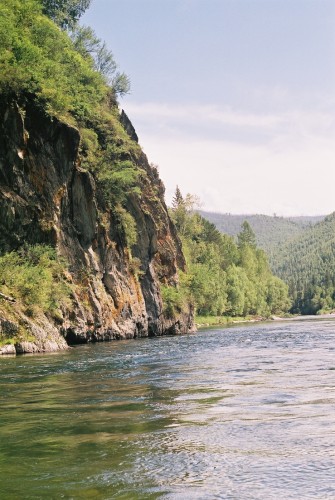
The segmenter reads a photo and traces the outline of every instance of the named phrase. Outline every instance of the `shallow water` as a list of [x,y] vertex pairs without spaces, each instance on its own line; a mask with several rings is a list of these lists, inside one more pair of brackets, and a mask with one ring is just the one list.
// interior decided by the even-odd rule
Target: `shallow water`
[[241,500],[264,499],[335,499],[335,320],[259,324],[202,331],[195,335],[121,342],[77,347],[65,353],[39,356],[0,359],[0,499],[232,499]]

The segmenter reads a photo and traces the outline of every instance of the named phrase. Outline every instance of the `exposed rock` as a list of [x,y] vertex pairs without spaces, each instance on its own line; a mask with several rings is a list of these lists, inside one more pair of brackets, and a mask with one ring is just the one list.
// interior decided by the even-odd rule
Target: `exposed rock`
[[[164,317],[159,283],[171,285],[178,283],[178,268],[185,268],[181,245],[163,199],[164,187],[155,168],[151,167],[143,153],[138,164],[147,174],[141,185],[142,197],[130,196],[126,207],[135,219],[139,236],[131,257],[111,213],[104,211],[104,224],[101,223],[101,215],[95,181],[91,174],[80,167],[79,147],[80,137],[78,130],[47,115],[28,100],[21,109],[14,103],[1,103],[0,109],[0,253],[18,248],[24,243],[46,243],[55,246],[69,264],[69,280],[81,286],[73,292],[71,305],[62,312],[63,318],[57,322],[42,315],[32,320],[21,314],[22,321],[35,340],[31,342],[18,342],[16,352],[41,352],[67,348],[64,337],[69,344],[137,337],[184,333],[193,329],[193,310],[171,319]],[[124,111],[119,119],[133,140],[137,141],[137,135]],[[139,276],[132,270],[132,258],[138,259],[141,267]],[[152,197],[153,187],[156,195]]]
[[0,349],[0,355],[16,355],[16,351],[15,346],[11,344],[6,344],[8,345],[1,346]]
[[0,336],[5,336],[3,337],[9,338],[14,337],[18,332],[19,328],[18,324],[15,323],[6,319],[0,317]]
[[135,129],[133,125],[126,114],[124,110],[121,111],[120,120],[126,131],[132,140],[138,142],[138,137],[136,133]]

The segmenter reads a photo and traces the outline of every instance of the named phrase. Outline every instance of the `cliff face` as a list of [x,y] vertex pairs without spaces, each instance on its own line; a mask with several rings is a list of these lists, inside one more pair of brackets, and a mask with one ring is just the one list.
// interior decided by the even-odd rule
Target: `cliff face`
[[[62,309],[61,317],[56,320],[42,314],[30,319],[15,303],[11,304],[10,319],[1,305],[6,299],[0,299],[0,325],[10,328],[23,327],[32,334],[33,340],[15,345],[17,352],[56,350],[72,343],[183,333],[190,331],[193,327],[192,310],[185,311],[174,317],[168,317],[164,312],[160,289],[161,284],[175,286],[178,282],[178,268],[183,269],[185,264],[179,240],[164,203],[164,189],[155,169],[151,167],[143,152],[138,159],[138,165],[144,173],[140,182],[141,195],[131,195],[127,198],[126,209],[136,221],[138,237],[130,253],[115,216],[101,205],[93,176],[81,167],[79,151],[80,137],[78,130],[47,115],[33,104],[28,102],[21,108],[15,103],[0,105],[0,253],[18,249],[24,243],[44,243],[56,247],[59,254],[66,259],[68,266],[67,280],[72,285],[71,304]],[[133,140],[137,139],[135,131],[124,113],[120,121]],[[152,197],[153,187],[156,195]]]

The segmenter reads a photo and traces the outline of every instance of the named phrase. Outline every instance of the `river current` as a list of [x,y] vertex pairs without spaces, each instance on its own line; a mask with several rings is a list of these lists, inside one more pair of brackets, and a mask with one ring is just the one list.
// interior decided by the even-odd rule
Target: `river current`
[[194,335],[127,341],[76,347],[64,353],[0,359],[0,498],[5,500],[44,499],[231,499],[238,500],[335,499],[335,320],[315,320],[247,325],[201,331]]

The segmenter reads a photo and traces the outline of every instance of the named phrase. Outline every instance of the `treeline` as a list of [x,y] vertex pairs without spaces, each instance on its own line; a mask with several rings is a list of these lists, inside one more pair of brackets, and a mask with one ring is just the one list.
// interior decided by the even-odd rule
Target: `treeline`
[[256,236],[257,245],[265,251],[269,257],[279,244],[282,244],[302,234],[305,229],[323,220],[324,216],[287,217],[262,215],[263,214],[246,215],[226,214],[204,211],[199,211],[200,215],[214,223],[218,230],[232,236],[237,236],[240,230],[242,222],[246,221],[249,223]]
[[240,316],[257,315],[267,317],[273,314],[280,314],[287,311],[290,307],[290,301],[288,297],[288,287],[278,278],[272,275],[265,253],[256,246],[255,236],[248,222],[244,222],[236,244],[231,236],[220,233],[213,224],[204,218],[194,210],[194,198],[188,194],[185,199],[177,188],[170,213],[179,233],[187,263],[187,273],[181,275],[181,282],[179,292],[166,288],[164,297],[167,307],[172,308],[174,304],[180,307],[182,300],[186,298],[192,301],[198,315]]
[[313,314],[330,312],[335,309],[335,212],[313,227],[306,229],[301,236],[286,244],[278,247],[273,256],[273,271],[288,284],[290,296],[292,300],[292,313]]

